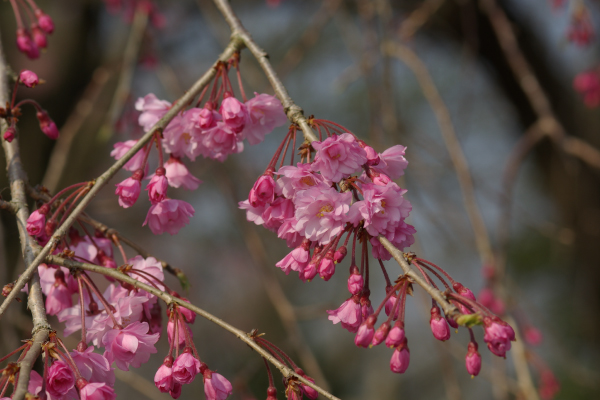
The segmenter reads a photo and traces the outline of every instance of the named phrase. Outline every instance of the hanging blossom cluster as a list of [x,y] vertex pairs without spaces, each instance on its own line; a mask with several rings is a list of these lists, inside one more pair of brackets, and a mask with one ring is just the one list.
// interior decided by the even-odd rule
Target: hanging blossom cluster
[[[44,345],[45,361],[43,376],[33,372],[28,391],[38,396],[44,387],[47,398],[56,400],[71,399],[107,400],[114,399],[114,367],[127,371],[131,367],[138,368],[149,360],[150,355],[157,352],[155,345],[163,332],[161,306],[156,297],[129,284],[107,277],[112,283],[102,292],[86,271],[71,272],[68,268],[42,263],[38,268],[42,291],[46,297],[45,306],[48,315],[56,315],[59,321],[65,324],[64,335],[68,336],[80,330],[81,339],[76,348],[69,351],[55,333],[51,341]],[[232,387],[227,379],[210,369],[202,362],[194,345],[190,324],[194,323],[196,314],[173,303],[167,310],[167,337],[170,345],[168,354],[155,376],[156,387],[176,399],[181,395],[182,385],[191,383],[197,374],[202,374],[207,400],[223,400],[231,393]],[[132,278],[187,301],[165,284],[162,264],[153,257],[144,258],[139,255],[128,259],[117,237],[107,238],[99,232],[92,236],[88,235],[85,225],[81,224],[85,236],[72,227],[67,240],[63,240],[54,252],[64,257],[117,270],[113,254],[113,244],[119,248],[124,263],[118,270]],[[67,214],[75,201],[89,186],[80,184],[60,192],[31,215],[27,224],[27,232],[42,244],[47,240],[58,218]],[[55,213],[45,221],[53,208]]]
[[42,132],[50,139],[56,140],[59,135],[59,131],[56,125],[45,110],[35,101],[31,99],[26,99],[16,102],[16,95],[20,85],[30,88],[33,88],[42,82],[33,71],[27,70],[22,70],[19,75],[15,85],[10,103],[7,102],[6,108],[0,107],[0,118],[5,119],[7,123],[8,127],[3,135],[3,139],[10,143],[15,137],[17,132],[16,127],[21,115],[21,107],[25,105],[29,105],[34,107],[36,111],[36,115]]
[[[29,59],[37,59],[40,55],[40,51],[46,49],[47,45],[47,35],[53,34],[54,28],[54,23],[51,17],[43,12],[37,5],[34,0],[14,0],[10,1],[17,25],[17,29],[16,33],[18,50],[25,54]],[[25,22],[27,19],[29,22],[29,29]]]
[[[348,285],[350,296],[338,309],[328,311],[329,320],[355,334],[355,344],[363,348],[384,343],[394,350],[390,362],[391,371],[398,373],[405,372],[409,364],[410,354],[404,330],[405,306],[407,295],[412,293],[412,279],[403,274],[392,283],[382,262],[392,257],[377,238],[384,237],[401,250],[413,244],[415,229],[405,221],[413,207],[403,195],[407,192],[392,181],[402,175],[408,163],[404,157],[405,147],[396,145],[379,154],[343,127],[332,122],[310,118],[309,123],[319,132],[320,140],[300,145],[301,162],[293,166],[293,151],[290,160],[291,165],[283,166],[289,144],[296,141],[297,128],[293,125],[264,172],[254,184],[247,199],[239,203],[239,207],[246,211],[248,220],[269,229],[287,242],[292,251],[275,265],[288,274],[295,270],[302,281],[309,281],[318,275],[327,282],[348,254],[348,243],[352,240]],[[430,326],[435,339],[444,341],[450,338],[450,326],[466,325],[472,335],[465,361],[467,370],[473,376],[480,372],[481,358],[471,327],[475,325],[483,325],[485,332],[484,340],[493,354],[504,358],[516,336],[512,328],[479,302],[470,290],[452,279],[444,270],[432,263],[405,253],[406,258],[413,263],[429,284],[437,288],[432,276],[438,279],[445,289],[444,294],[449,302],[460,309],[459,316],[443,315],[436,301],[432,299]],[[369,256],[377,259],[387,283],[385,297],[376,310],[372,306],[369,285]],[[375,325],[383,309],[388,317],[376,330]],[[357,247],[360,252],[360,269],[357,262]],[[280,157],[279,169],[275,169]],[[323,132],[328,136],[323,141]]]
[[[183,157],[193,161],[200,156],[223,162],[231,154],[236,154],[243,151],[245,139],[252,145],[262,142],[267,134],[287,121],[282,105],[276,97],[266,94],[257,94],[251,99],[246,99],[239,72],[239,55],[235,55],[228,63],[220,63],[217,67],[217,73],[208,100],[200,107],[209,87],[201,94],[196,106],[177,114],[164,130],[161,136],[157,134],[154,139],[158,153],[158,165],[146,188],[151,205],[143,225],[148,225],[154,234],[168,233],[174,235],[189,222],[194,213],[193,207],[184,201],[168,198],[167,193],[168,187],[182,187],[189,190],[197,189],[201,181],[192,175],[182,161]],[[136,203],[142,189],[142,181],[148,172],[149,155],[153,145],[149,143],[124,165],[124,169],[133,172],[132,176],[117,184],[115,194],[119,196],[119,204],[125,209]],[[136,109],[141,112],[138,122],[145,132],[149,132],[152,128],[167,112],[173,106],[169,102],[159,99],[152,93],[136,101]],[[111,156],[118,160],[137,143],[136,139],[115,143]],[[228,70],[235,65],[243,102],[235,98],[231,83],[228,77]]]

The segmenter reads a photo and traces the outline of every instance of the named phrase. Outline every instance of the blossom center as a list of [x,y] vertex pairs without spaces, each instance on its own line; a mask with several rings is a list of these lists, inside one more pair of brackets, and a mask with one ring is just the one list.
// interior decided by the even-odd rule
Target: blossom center
[[327,203],[321,207],[316,215],[317,218],[322,218],[324,215],[324,213],[328,213],[332,211],[333,211],[333,207],[331,204]]
[[300,179],[301,180],[299,181],[308,186],[316,186],[316,183],[313,178],[309,176],[305,176]]

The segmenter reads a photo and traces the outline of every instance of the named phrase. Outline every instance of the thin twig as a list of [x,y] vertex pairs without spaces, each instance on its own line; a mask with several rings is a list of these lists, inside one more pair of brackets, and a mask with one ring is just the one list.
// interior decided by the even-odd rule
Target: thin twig
[[398,33],[401,40],[404,41],[411,39],[419,29],[423,27],[445,2],[445,0],[425,0],[418,8],[411,12],[411,13],[402,23],[399,29]]
[[192,86],[142,138],[120,159],[112,165],[112,166],[93,182],[93,186],[86,196],[82,198],[80,202],[61,226],[55,232],[48,242],[26,269],[21,275],[15,284],[14,290],[8,295],[0,307],[0,317],[20,290],[31,277],[36,268],[59,242],[71,226],[99,191],[124,165],[127,161],[131,158],[158,132],[162,132],[169,122],[196,97],[205,86],[212,80],[216,73],[216,67],[218,62],[226,62],[233,54],[241,49],[244,45],[243,41],[236,38],[232,38],[231,42],[220,56],[217,62],[197,81]]
[[126,275],[117,270],[96,265],[78,262],[53,255],[46,256],[46,262],[66,267],[70,269],[80,269],[101,274],[122,281],[147,292],[159,298],[169,305],[174,303],[190,310],[202,317],[228,331],[241,340],[280,370],[283,376],[287,378],[294,376],[303,383],[316,390],[326,398],[332,400],[339,400],[338,398],[329,393],[319,386],[305,379],[277,360],[267,351],[257,344],[251,336],[243,331],[231,325],[201,308],[187,302]]
[[[34,248],[38,246],[28,235],[26,228],[29,211],[27,206],[26,189],[27,175],[22,165],[17,136],[11,142],[2,139],[2,145],[6,159],[12,202],[18,205],[17,218],[17,224],[22,253],[26,264],[31,264],[35,256]],[[24,358],[20,363],[19,379],[14,392],[13,399],[20,400],[24,398],[28,386],[30,373],[34,363],[41,351],[41,344],[47,340],[50,327],[47,321],[39,275],[32,273],[23,283],[29,281],[28,307],[32,313],[33,327],[33,342],[31,347]],[[8,99],[8,88],[6,82],[6,65],[0,42],[0,104],[5,104]],[[8,127],[5,120],[0,120],[0,133],[4,132]],[[16,297],[22,287],[15,286],[9,296]]]

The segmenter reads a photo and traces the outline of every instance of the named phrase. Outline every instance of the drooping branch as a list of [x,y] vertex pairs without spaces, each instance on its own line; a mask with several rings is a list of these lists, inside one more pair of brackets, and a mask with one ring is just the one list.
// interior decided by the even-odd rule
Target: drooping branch
[[316,390],[326,398],[332,400],[341,400],[317,385],[307,380],[280,362],[267,351],[257,344],[249,334],[231,325],[201,308],[169,294],[154,287],[143,283],[117,270],[92,264],[78,262],[53,255],[49,255],[44,260],[49,263],[66,267],[73,270],[80,269],[105,275],[126,283],[143,290],[163,300],[167,305],[171,304],[175,304],[188,309],[231,333],[246,344],[276,367],[282,374],[285,378],[294,377],[306,385]]
[[27,263],[28,267],[21,275],[15,284],[14,290],[9,294],[0,307],[0,317],[20,290],[31,277],[38,266],[58,243],[72,225],[99,191],[143,146],[153,138],[156,133],[161,133],[173,118],[189,104],[216,75],[216,67],[218,62],[225,62],[231,58],[233,54],[243,48],[244,42],[238,38],[234,37],[215,63],[199,80],[195,82],[192,86],[168,111],[122,158],[117,161],[105,172],[93,181],[93,187],[81,200],[64,222],[55,232],[43,249],[39,252],[33,261]]

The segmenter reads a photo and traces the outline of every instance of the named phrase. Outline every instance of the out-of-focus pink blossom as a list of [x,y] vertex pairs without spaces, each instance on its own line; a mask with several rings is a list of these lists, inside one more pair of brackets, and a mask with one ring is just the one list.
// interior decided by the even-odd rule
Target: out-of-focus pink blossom
[[524,331],[524,335],[525,340],[528,344],[532,346],[536,346],[540,344],[543,340],[543,336],[541,332],[536,328],[532,326],[528,326]]
[[44,32],[48,34],[52,34],[54,30],[54,24],[52,18],[48,15],[44,13],[41,9],[36,9],[35,11],[35,15],[38,21],[40,28],[45,31]]
[[336,182],[343,178],[349,176],[367,162],[366,150],[362,149],[352,134],[348,133],[344,133],[341,135],[333,135],[322,142],[314,141],[311,145],[317,151],[314,162],[312,164],[312,170],[320,172],[326,180]]
[[155,174],[150,181],[146,187],[148,194],[150,200],[152,204],[158,203],[166,198],[168,183],[167,177],[165,175],[166,171],[165,168],[158,168]]
[[594,27],[588,10],[582,3],[578,3],[575,8],[571,16],[571,23],[567,33],[568,40],[579,46],[585,46],[589,45],[594,37]]
[[245,104],[241,102],[231,95],[231,93],[226,92],[224,96],[225,98],[222,102],[220,108],[220,114],[222,115],[223,121],[229,127],[236,133],[240,133],[244,128],[249,118],[248,110]]
[[390,368],[392,372],[397,373],[404,373],[407,369],[409,365],[410,359],[410,352],[405,339],[403,343],[395,349],[391,358],[390,363]]
[[498,318],[485,317],[483,321],[484,329],[485,329],[484,340],[487,344],[490,351],[500,357],[505,357],[506,351],[510,350],[511,346],[511,341],[516,341],[514,330],[509,325]]
[[107,332],[101,340],[106,349],[104,355],[111,364],[114,361],[117,367],[122,370],[128,371],[130,365],[136,368],[138,368],[149,359],[150,355],[157,352],[154,344],[158,341],[160,334],[148,334],[149,327],[146,322],[135,322],[122,329],[113,329]]
[[476,342],[469,342],[467,354],[465,358],[465,363],[467,371],[471,376],[476,376],[479,374],[481,367],[481,356],[478,351]]
[[339,193],[333,188],[322,189],[318,188],[312,188],[297,193],[294,202],[296,208],[295,217],[297,222],[293,228],[300,234],[310,240],[323,244],[327,244],[342,231],[346,222],[352,196],[350,192]]
[[546,369],[541,372],[540,379],[539,389],[540,397],[544,400],[549,400],[553,399],[560,390],[560,385],[554,374],[548,369]]
[[172,157],[165,163],[164,167],[166,171],[165,175],[168,181],[169,186],[177,188],[182,187],[189,190],[196,190],[202,181],[193,176],[182,162],[178,158]]
[[171,103],[163,100],[159,100],[154,94],[151,93],[142,98],[138,98],[135,104],[135,109],[141,112],[138,122],[145,132],[148,132],[168,110],[171,106]]
[[231,384],[226,378],[216,372],[210,371],[204,364],[201,366],[205,367],[202,370],[204,381],[204,388],[206,400],[224,400],[231,394],[233,389]]
[[17,47],[21,52],[26,54],[30,59],[35,59],[39,58],[40,53],[37,45],[32,39],[28,31],[24,28],[18,28],[16,33],[17,39]]
[[179,355],[173,364],[172,371],[172,375],[174,380],[182,384],[188,384],[192,382],[197,374],[200,372],[200,361],[191,354],[191,348],[187,347],[183,353]]
[[45,32],[36,24],[35,24],[30,25],[32,37],[34,42],[38,48],[43,49],[47,47],[48,41],[47,43],[47,38]]
[[[109,154],[117,160],[121,159],[137,142],[137,140],[131,140],[123,142],[118,142],[113,145],[114,150]],[[124,165],[123,169],[133,172],[141,169],[143,165],[144,161],[144,151],[140,150]]]
[[192,206],[184,201],[171,199],[166,199],[151,206],[143,225],[144,227],[147,223],[154,234],[161,234],[166,232],[173,235],[177,234],[182,227],[188,224],[195,212]]
[[36,116],[40,125],[40,128],[45,135],[52,140],[56,140],[59,136],[59,131],[56,125],[53,120],[52,121],[45,111],[37,111]]
[[59,360],[52,363],[52,364],[48,370],[48,374],[46,380],[46,390],[54,397],[58,398],[63,396],[69,392],[74,387],[75,381],[75,377],[73,372],[69,366],[64,362]]
[[24,70],[20,72],[19,77],[19,82],[23,83],[26,87],[32,88],[36,86],[39,82],[39,78],[38,77],[33,71],[28,70]]
[[353,333],[357,331],[362,321],[361,305],[357,296],[353,296],[347,300],[336,310],[326,310],[329,315],[328,319],[332,321],[334,324],[341,323],[342,327]]
[[600,106],[600,69],[596,70],[586,71],[577,75],[574,80],[573,83],[574,88],[583,96],[583,100],[587,107],[592,108]]
[[11,143],[13,139],[14,139],[16,135],[16,131],[14,127],[10,126],[11,127],[7,128],[3,135],[4,140],[5,140],[9,143]]
[[274,128],[283,125],[288,121],[280,101],[274,96],[266,94],[261,94],[255,93],[255,97],[249,100],[245,103],[249,114],[248,120],[244,128],[244,135],[250,144],[254,145],[263,141],[266,134],[272,132]]

